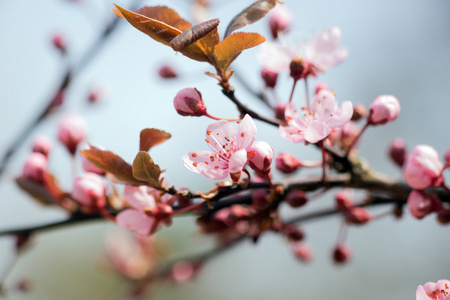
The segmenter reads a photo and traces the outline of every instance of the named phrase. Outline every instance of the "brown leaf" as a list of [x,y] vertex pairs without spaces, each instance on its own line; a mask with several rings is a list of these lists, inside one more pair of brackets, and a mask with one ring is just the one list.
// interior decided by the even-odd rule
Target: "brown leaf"
[[159,179],[161,172],[159,166],[155,164],[149,153],[145,151],[140,151],[137,155],[133,163],[132,170],[133,176],[137,179],[148,183],[146,184],[155,188],[162,189]]
[[211,57],[211,60],[214,60],[214,51],[215,47],[220,41],[220,39],[217,28],[216,28],[210,32],[198,41],[204,46],[204,47],[208,56]]
[[220,22],[219,19],[212,19],[199,24],[185,30],[171,41],[170,44],[175,51],[180,51],[186,47],[192,44],[217,28]]
[[29,194],[34,198],[40,203],[44,205],[53,205],[57,203],[57,199],[55,199],[51,193],[47,190],[43,184],[34,181],[23,177],[20,177],[15,179],[16,182],[19,187],[23,190]]
[[140,14],[149,18],[157,20],[178,29],[182,31],[186,30],[192,26],[190,22],[180,17],[176,11],[165,6],[154,6],[152,7],[144,7],[136,11],[136,13]]
[[232,32],[249,24],[251,24],[259,20],[265,16],[271,9],[275,7],[277,0],[260,0],[255,2],[251,5],[246,8],[232,19],[227,28],[225,33],[225,37],[229,36]]
[[[127,10],[115,4],[117,8],[128,22],[137,29],[146,34],[155,40],[166,45],[170,46],[170,42],[183,32],[179,29],[156,19],[150,18],[144,15]],[[192,59],[199,61],[204,61],[209,62],[210,60],[204,50],[199,43],[195,42],[179,52]],[[179,22],[172,23],[173,19],[171,23],[181,28],[185,28],[186,24]],[[157,13],[158,17],[166,18],[166,14],[161,13]]]
[[112,8],[112,11],[115,15],[116,13],[116,16],[120,18],[124,18],[123,14],[117,9],[116,8]]
[[105,151],[92,146],[89,147],[91,148],[80,152],[92,163],[96,166],[104,171],[113,175],[117,179],[122,182],[134,185],[142,185],[146,182],[142,182],[133,177],[132,166],[126,162],[120,157],[114,153],[110,151]]
[[140,151],[149,151],[152,147],[161,143],[167,140],[171,137],[171,134],[164,131],[152,128],[146,128],[148,129],[143,129],[140,134]]
[[265,41],[264,37],[257,33],[238,32],[234,33],[227,37],[222,41],[215,47],[214,54],[218,66],[224,73],[228,67],[237,57],[243,50],[251,48],[256,46],[260,44]]

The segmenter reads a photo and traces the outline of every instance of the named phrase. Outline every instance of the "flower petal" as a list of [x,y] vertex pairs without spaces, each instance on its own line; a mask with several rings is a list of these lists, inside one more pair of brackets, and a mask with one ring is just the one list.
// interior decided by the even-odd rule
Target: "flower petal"
[[154,207],[156,204],[154,197],[150,194],[149,195],[150,189],[146,186],[134,186],[126,185],[124,191],[124,197],[127,202],[133,207],[137,209],[142,211],[147,207]]
[[230,157],[229,164],[229,170],[228,168],[229,173],[234,173],[242,171],[242,169],[245,165],[247,161],[247,150],[243,149],[236,152]]
[[333,115],[333,116],[327,123],[329,127],[335,129],[344,125],[350,120],[353,114],[353,106],[351,102],[349,101],[344,101],[341,108],[336,110]]
[[427,296],[429,295],[427,295],[425,290],[423,286],[419,285],[417,288],[416,293],[416,300],[430,300],[430,297]]
[[309,125],[304,134],[305,138],[305,140],[311,143],[317,143],[317,142],[322,140],[328,136],[331,132],[331,130],[326,123],[320,122],[313,120]]
[[217,153],[223,152],[223,147],[230,143],[232,141],[236,141],[236,129],[232,126],[230,122],[225,121],[221,120],[221,121],[214,122],[209,125],[206,132],[206,139],[211,149]]
[[280,124],[279,129],[280,135],[284,138],[294,143],[297,143],[305,141],[305,139],[304,132],[298,129],[294,126],[281,126]]
[[209,178],[216,180],[224,179],[228,174],[227,168],[227,163],[219,156],[215,152],[207,151],[191,151],[183,157],[182,161],[185,166],[190,170],[194,172],[202,175]]
[[127,209],[118,214],[116,218],[116,223],[123,228],[130,231],[134,232],[139,235],[145,236],[149,235],[155,221],[155,219],[148,216],[144,213],[133,209]]
[[245,116],[239,125],[238,133],[237,138],[237,145],[238,149],[245,149],[251,146],[255,140],[256,138],[257,129],[255,124],[254,123],[252,118],[247,114]]

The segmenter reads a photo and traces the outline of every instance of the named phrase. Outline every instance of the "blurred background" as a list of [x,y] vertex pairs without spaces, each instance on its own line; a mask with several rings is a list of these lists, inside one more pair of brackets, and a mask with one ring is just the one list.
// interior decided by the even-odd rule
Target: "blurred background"
[[[181,165],[181,157],[188,151],[205,149],[204,130],[211,121],[205,118],[190,118],[179,116],[173,108],[172,99],[181,88],[196,87],[202,94],[210,114],[222,117],[236,117],[236,109],[222,94],[215,80],[204,75],[204,71],[213,71],[209,65],[193,61],[152,40],[122,20],[91,62],[79,72],[66,93],[63,106],[33,129],[30,136],[13,156],[0,180],[0,230],[64,220],[67,216],[61,210],[40,206],[14,184],[14,178],[19,176],[35,135],[40,133],[54,139],[54,149],[49,159],[50,169],[68,191],[71,187],[71,164],[69,154],[56,140],[57,126],[62,115],[69,113],[81,114],[89,125],[89,142],[113,151],[131,163],[138,150],[139,132],[144,128],[159,128],[173,134],[170,140],[152,150],[152,157],[165,171],[171,184],[206,191],[214,186],[214,181],[192,173]],[[401,102],[401,113],[396,122],[367,130],[358,151],[376,170],[399,178],[401,173],[386,157],[387,146],[394,137],[403,137],[410,149],[417,144],[430,144],[442,155],[449,147],[450,127],[448,123],[450,72],[450,1],[407,0],[389,1],[326,0],[320,1],[286,0],[285,5],[296,17],[289,38],[299,43],[332,26],[339,26],[343,33],[342,45],[348,47],[350,55],[346,62],[319,77],[337,92],[338,101],[350,100],[368,106],[379,94],[394,94]],[[402,219],[386,218],[361,227],[350,227],[348,242],[354,252],[351,261],[343,266],[333,265],[331,254],[341,222],[339,216],[307,222],[303,227],[307,235],[306,241],[314,250],[314,259],[306,264],[298,261],[283,238],[267,233],[255,244],[245,242],[209,262],[194,281],[178,286],[164,285],[151,292],[152,299],[335,299],[414,299],[417,285],[450,277],[450,251],[449,226],[440,226],[432,216],[418,222],[406,212]],[[105,0],[0,1],[0,156],[4,154],[17,135],[42,110],[55,90],[68,65],[77,63],[88,48],[98,37],[105,25],[115,17],[111,12],[112,2]],[[94,222],[41,233],[33,238],[33,246],[20,257],[5,281],[6,288],[13,286],[23,277],[31,279],[32,287],[28,293],[10,292],[7,299],[126,299],[131,286],[119,276],[105,268],[105,233],[119,228],[106,222]],[[213,245],[211,240],[199,234],[191,217],[176,218],[171,228],[157,233],[171,247],[173,256],[195,253]],[[276,153],[289,152],[304,160],[320,159],[320,154],[314,148],[290,143],[279,136],[277,129],[258,122],[258,139],[271,143]],[[233,67],[257,89],[263,88],[256,48],[243,52]],[[213,1],[212,17],[221,19],[220,31],[222,35],[230,19],[253,1]],[[167,5],[192,22],[189,0],[143,1],[138,5]],[[0,237],[0,274],[6,272],[13,257],[13,239]],[[238,98],[262,113],[270,116],[269,111],[237,82],[232,80]],[[333,205],[332,194],[310,204],[300,213],[283,207],[283,217],[297,215]],[[157,73],[163,64],[169,64],[181,75],[178,80],[162,80]],[[286,75],[279,78],[278,95],[287,102],[292,82]],[[61,34],[67,42],[67,53],[64,57],[51,45],[54,34]],[[107,92],[99,103],[91,104],[87,99],[92,87],[106,87]],[[243,29],[260,33],[271,39],[266,19]],[[370,210],[375,214],[387,211],[388,206]],[[131,4],[130,0],[116,1],[127,9]],[[298,99],[303,97],[302,86],[295,92]],[[285,177],[275,172],[276,181]],[[298,177],[309,175],[300,171]]]

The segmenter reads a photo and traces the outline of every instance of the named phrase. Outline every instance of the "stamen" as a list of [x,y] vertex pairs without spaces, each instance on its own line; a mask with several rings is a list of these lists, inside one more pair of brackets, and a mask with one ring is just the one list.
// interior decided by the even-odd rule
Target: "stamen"
[[205,164],[208,165],[208,163],[209,162],[205,161]]
[[197,167],[198,163],[197,165],[197,162],[193,162],[193,166],[196,167]]
[[205,139],[206,142],[209,143],[210,143],[209,139]]
[[241,134],[241,137],[244,137],[245,135],[245,133],[243,131]]
[[211,131],[209,130],[207,130],[207,135],[210,135],[211,133]]
[[292,120],[293,118],[289,116],[287,117],[286,118],[287,123],[288,122]]
[[192,157],[197,157],[197,155],[194,151],[194,153],[192,153]]
[[217,165],[216,164],[215,169],[219,169],[219,166]]
[[333,93],[334,96],[336,96],[336,93]]
[[301,109],[302,110],[307,110],[307,107],[302,106]]
[[236,121],[237,124],[240,124],[241,122],[241,120]]

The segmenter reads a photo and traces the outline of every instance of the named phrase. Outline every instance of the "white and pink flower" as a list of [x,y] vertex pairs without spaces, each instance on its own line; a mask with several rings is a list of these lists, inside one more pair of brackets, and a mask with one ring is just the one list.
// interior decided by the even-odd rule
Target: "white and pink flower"
[[124,192],[124,197],[125,199],[131,207],[119,213],[116,218],[117,224],[122,227],[139,235],[144,236],[152,234],[162,227],[161,221],[168,223],[172,212],[171,206],[167,205],[170,195],[166,194],[158,198],[160,193],[156,190],[146,186],[140,186],[136,187],[127,185]]
[[192,151],[186,154],[182,159],[183,163],[189,170],[215,180],[220,180],[226,178],[229,174],[234,181],[239,180],[243,168],[247,162],[248,158],[247,156],[255,140],[257,131],[255,124],[250,116],[247,114],[239,124],[238,133],[234,128],[229,121],[218,121],[211,124],[207,128],[205,141],[213,151]]
[[305,141],[312,143],[316,143],[328,137],[332,131],[340,128],[344,125],[351,119],[353,112],[353,107],[350,101],[343,102],[342,107],[338,108],[335,97],[330,91],[322,90],[316,96],[316,98],[311,108],[303,107],[299,113],[292,103],[288,104],[285,111],[285,115],[288,126],[280,126],[279,130],[282,137],[292,142],[297,143]]
[[406,160],[403,172],[404,177],[408,185],[417,190],[422,190],[432,186],[438,186],[442,181],[442,175],[441,173],[444,166],[440,159],[438,152],[430,146],[426,145],[417,145],[412,151]]
[[72,191],[72,195],[75,200],[80,204],[86,206],[94,208],[103,208],[106,204],[106,200],[105,196],[106,186],[103,180],[99,175],[92,173],[85,173],[76,177],[73,183]]
[[440,280],[436,283],[432,282],[428,282],[422,286],[423,285],[419,285],[416,291],[416,300],[450,300],[450,280]]
[[342,33],[339,27],[332,27],[323,31],[316,37],[300,47],[295,47],[283,45],[273,42],[268,42],[263,44],[258,57],[262,65],[269,70],[277,73],[289,70],[290,63],[295,58],[302,58],[306,65],[310,70],[311,75],[315,75],[315,71],[325,71],[336,66],[341,63],[348,57],[348,49],[340,46]]

